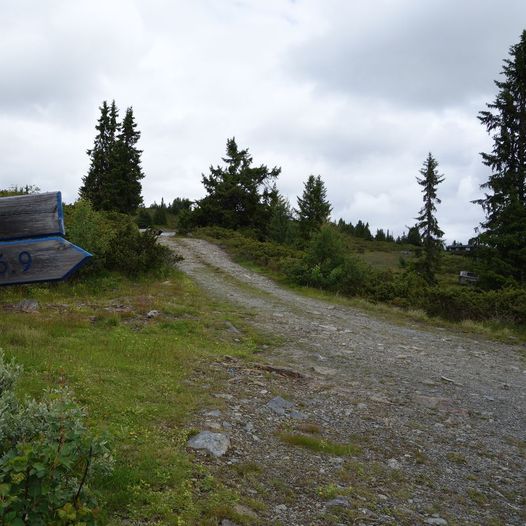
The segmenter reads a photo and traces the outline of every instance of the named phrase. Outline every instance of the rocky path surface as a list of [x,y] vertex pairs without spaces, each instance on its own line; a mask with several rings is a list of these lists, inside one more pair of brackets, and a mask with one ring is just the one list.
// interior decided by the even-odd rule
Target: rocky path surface
[[[221,392],[215,394],[218,404],[202,415],[195,425],[229,438],[227,454],[202,458],[220,478],[244,495],[235,520],[240,523],[296,525],[401,524],[526,525],[526,366],[523,347],[515,347],[441,330],[396,325],[350,308],[302,297],[232,262],[221,248],[202,240],[166,238],[162,240],[185,258],[179,266],[210,294],[235,303],[256,329],[279,338],[280,345],[263,351],[260,362],[253,365],[232,359],[214,365],[228,377]],[[242,331],[231,325],[228,329],[243,337]]]

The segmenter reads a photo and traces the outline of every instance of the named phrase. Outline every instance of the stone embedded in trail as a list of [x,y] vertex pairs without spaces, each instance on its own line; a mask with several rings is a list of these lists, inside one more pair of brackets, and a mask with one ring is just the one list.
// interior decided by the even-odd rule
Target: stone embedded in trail
[[266,404],[270,409],[279,415],[284,415],[287,410],[293,408],[294,404],[290,401],[286,400],[279,396],[277,396],[271,400]]
[[339,506],[343,507],[347,507],[351,506],[349,501],[346,497],[342,496],[337,496],[337,497],[331,500],[326,503],[326,507],[334,507]]
[[158,317],[160,313],[159,312],[158,310],[152,310],[148,312],[146,316],[148,317],[146,318],[152,319]]
[[26,299],[19,302],[19,303],[15,305],[15,309],[21,312],[28,313],[36,312],[39,311],[39,304],[36,300],[32,300]]
[[392,458],[387,461],[387,465],[392,469],[400,469],[401,467],[401,465],[399,461],[393,458]]
[[239,334],[242,332],[230,322],[229,321],[225,321],[225,326],[226,326],[228,331],[235,334]]
[[205,416],[214,417],[220,417],[222,413],[221,412],[220,410],[212,410],[205,413]]
[[228,436],[224,434],[207,431],[203,431],[189,439],[188,446],[193,449],[204,450],[216,457],[222,456],[226,453],[230,446],[230,440]]
[[221,522],[221,526],[240,526],[236,523],[235,523],[228,519],[223,519]]

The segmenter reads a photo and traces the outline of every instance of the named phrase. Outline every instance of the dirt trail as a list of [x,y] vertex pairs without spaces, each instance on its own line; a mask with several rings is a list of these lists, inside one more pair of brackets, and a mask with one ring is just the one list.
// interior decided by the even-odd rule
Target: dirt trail
[[[206,415],[199,424],[224,431],[231,435],[232,449],[224,458],[206,461],[247,498],[247,502],[260,501],[265,504],[255,511],[260,524],[306,525],[343,524],[451,524],[526,525],[526,367],[524,349],[435,329],[424,330],[390,323],[349,308],[307,298],[281,288],[270,280],[234,264],[219,247],[202,240],[164,238],[164,242],[185,258],[178,265],[209,293],[238,305],[257,329],[280,337],[283,343],[262,356],[266,363],[298,371],[303,377],[270,373],[235,362],[217,365],[230,376],[223,393],[218,393],[223,408],[219,422]],[[349,454],[309,449],[286,443],[285,432],[297,437],[300,432],[320,444],[353,443],[361,449]],[[277,393],[294,404],[294,408],[272,410],[267,404]],[[240,512],[252,513],[243,507]]]

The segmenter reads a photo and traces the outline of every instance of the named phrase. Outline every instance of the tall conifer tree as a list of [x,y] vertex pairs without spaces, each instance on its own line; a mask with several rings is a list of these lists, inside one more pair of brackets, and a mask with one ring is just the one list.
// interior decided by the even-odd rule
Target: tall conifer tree
[[98,133],[95,138],[93,149],[86,150],[90,160],[90,166],[87,175],[83,177],[83,183],[79,191],[80,197],[90,201],[95,209],[101,209],[104,191],[107,181],[107,177],[112,165],[111,157],[115,140],[115,134],[117,127],[117,112],[114,100],[110,108],[105,100],[100,107],[100,115],[96,128]]
[[108,176],[107,192],[104,201],[103,209],[118,211],[122,213],[134,213],[142,203],[142,186],[141,181],[144,177],[141,165],[141,157],[142,151],[136,147],[141,135],[137,128],[132,107],[128,107],[114,145],[111,158],[112,162]]
[[526,284],[526,31],[523,31],[519,43],[512,46],[509,51],[509,58],[505,59],[502,72],[503,80],[494,81],[499,91],[493,103],[487,104],[487,110],[480,112],[479,118],[493,138],[493,150],[489,153],[481,153],[483,161],[493,172],[486,183],[481,186],[485,191],[485,197],[475,202],[482,205],[487,218],[481,225],[482,231],[478,238],[481,254],[490,268],[496,283],[501,283],[510,277],[522,284]]
[[83,184],[79,191],[81,198],[89,200],[94,208],[98,210],[115,211],[123,213],[134,213],[142,202],[141,192],[142,188],[140,181],[144,176],[141,166],[141,157],[142,151],[136,147],[141,134],[137,129],[132,108],[128,108],[121,124],[118,120],[118,110],[114,100],[109,107],[105,100],[100,107],[101,114],[96,127],[98,133],[95,139],[93,149],[87,151],[90,158],[90,165],[88,173],[83,179]]
[[423,200],[424,204],[417,219],[417,226],[421,235],[423,251],[423,255],[418,263],[418,267],[427,281],[432,284],[436,282],[436,278],[435,274],[438,268],[441,251],[443,244],[442,239],[444,232],[438,227],[438,222],[435,215],[436,211],[436,204],[441,202],[437,195],[437,185],[444,181],[444,176],[437,174],[438,163],[433,157],[430,152],[420,171],[422,178],[417,178],[418,185],[422,186]]
[[248,149],[239,149],[234,137],[227,140],[226,157],[222,158],[225,166],[211,166],[209,175],[202,175],[202,182],[205,188],[207,195],[197,203],[198,205],[193,215],[193,221],[199,225],[215,225],[233,229],[244,228],[251,228],[263,235],[267,233],[271,210],[271,203],[274,193],[270,183],[276,179],[281,172],[281,168],[277,167],[270,169],[265,165],[252,166],[253,158],[249,153]]
[[320,176],[310,175],[304,185],[302,196],[297,198],[298,203],[298,207],[295,211],[298,217],[300,233],[304,240],[308,240],[314,233],[318,231],[324,223],[328,221],[332,208],[327,198],[327,193],[325,185]]

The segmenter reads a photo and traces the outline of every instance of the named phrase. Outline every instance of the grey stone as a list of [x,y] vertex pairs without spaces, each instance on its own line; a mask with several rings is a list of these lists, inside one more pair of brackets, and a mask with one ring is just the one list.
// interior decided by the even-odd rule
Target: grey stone
[[349,501],[346,497],[342,496],[337,496],[337,497],[331,500],[326,503],[326,507],[334,507],[339,506],[343,507],[347,507],[351,506]]
[[276,512],[281,513],[285,512],[287,510],[287,506],[284,504],[282,504],[275,506],[275,508],[274,508]]
[[225,324],[229,332],[231,332],[235,334],[240,334],[240,332],[231,322],[227,321],[225,321]]
[[392,458],[387,461],[387,464],[390,468],[395,469],[400,469],[401,466],[399,461],[393,458]]
[[220,417],[221,415],[221,411],[219,410],[212,410],[205,413],[205,416],[214,417]]
[[15,307],[18,310],[22,312],[28,313],[35,312],[39,311],[39,303],[35,300],[31,300],[27,299],[19,302]]
[[206,427],[212,430],[216,431],[220,431],[222,430],[222,426],[218,422],[210,421],[206,421],[205,424]]
[[158,317],[160,313],[156,310],[152,310],[147,313],[147,318],[151,319],[154,318]]
[[439,517],[432,517],[424,520],[424,523],[429,525],[442,526],[447,526],[448,522],[444,519]]
[[250,433],[254,430],[254,424],[251,422],[247,422],[245,426],[245,430]]
[[202,449],[217,457],[223,456],[227,451],[230,446],[230,440],[228,436],[224,434],[207,431],[203,431],[189,439],[188,446],[194,449]]
[[279,396],[277,396],[271,400],[266,404],[270,409],[279,415],[284,415],[286,410],[291,409],[294,405],[291,401],[286,400]]
[[228,519],[223,519],[221,522],[221,526],[239,526],[238,524]]

